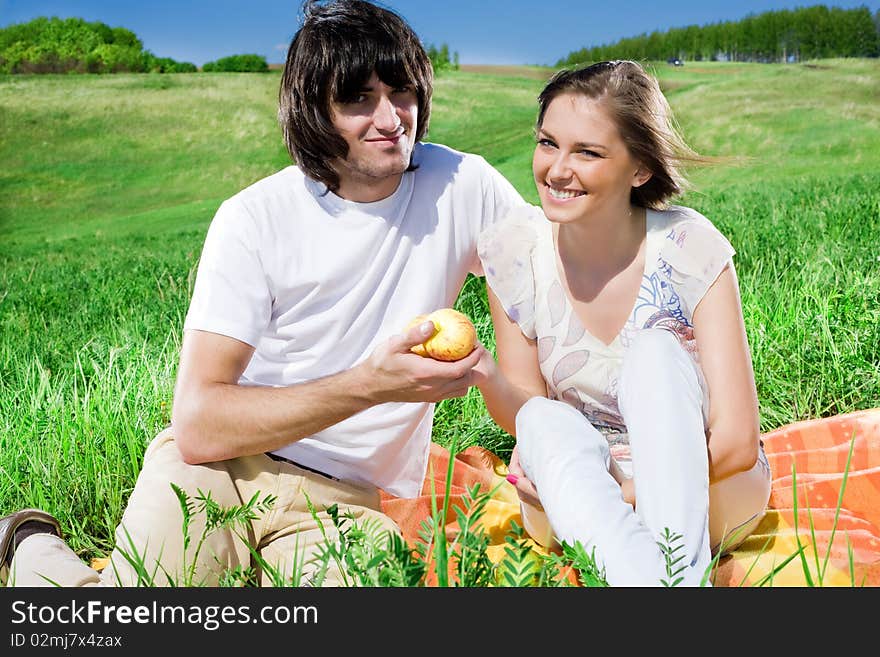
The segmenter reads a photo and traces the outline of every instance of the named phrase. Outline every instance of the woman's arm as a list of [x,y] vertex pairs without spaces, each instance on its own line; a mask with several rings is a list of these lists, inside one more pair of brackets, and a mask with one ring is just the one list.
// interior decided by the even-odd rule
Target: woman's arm
[[[511,435],[515,436],[515,417],[522,405],[533,396],[547,396],[547,387],[538,363],[536,342],[524,336],[518,325],[509,319],[491,288],[487,288],[487,292],[496,340],[497,366],[487,351],[488,365],[481,362],[477,369],[486,375],[480,377],[478,384],[488,409],[495,422]],[[539,508],[541,504],[535,487],[526,477],[519,464],[515,448],[509,465],[509,472],[517,477],[514,484],[521,499]],[[624,500],[634,505],[635,499],[633,483],[612,460],[612,474],[621,486]]]
[[487,293],[495,334],[497,363],[487,351],[477,369],[481,375],[477,382],[487,408],[494,421],[511,435],[515,437],[515,417],[522,405],[530,398],[536,396],[547,396],[546,386],[538,365],[536,342],[524,336],[519,326],[508,317],[494,292],[487,285]]
[[[547,395],[547,388],[538,364],[536,341],[526,337],[515,322],[509,319],[496,295],[487,285],[487,294],[495,333],[497,362],[487,350],[480,363],[475,369],[480,375],[476,384],[480,390],[487,408],[494,421],[509,434],[515,437],[515,417],[522,405],[532,397]],[[535,487],[527,478],[519,465],[515,446],[509,463],[509,472],[514,478],[510,480],[516,488],[521,499],[539,508],[541,504]]]
[[733,266],[729,265],[722,272],[696,307],[693,318],[694,331],[700,356],[700,364],[708,386],[710,404],[707,432],[710,482],[714,483],[752,467],[758,458],[760,433],[758,401],[750,352],[745,329],[736,274]]

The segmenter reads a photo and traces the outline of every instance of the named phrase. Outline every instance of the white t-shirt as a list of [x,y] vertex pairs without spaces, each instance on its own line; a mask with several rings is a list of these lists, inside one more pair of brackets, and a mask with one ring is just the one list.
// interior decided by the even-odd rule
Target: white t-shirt
[[[698,365],[699,359],[693,329],[693,313],[704,295],[726,266],[733,267],[734,248],[706,217],[691,208],[671,206],[665,211],[646,210],[646,246],[644,270],[638,296],[619,334],[607,345],[586,330],[570,302],[559,278],[552,224],[538,207],[529,206],[515,211],[489,227],[479,239],[479,254],[486,273],[486,281],[498,298],[510,319],[518,324],[524,335],[536,341],[539,366],[548,388],[548,397],[566,402],[577,409],[608,439],[612,454],[629,473],[630,452],[627,430],[618,405],[618,381],[624,356],[636,333],[647,328],[664,328],[674,333]],[[701,376],[705,400],[709,392]]]
[[[203,330],[235,338],[256,348],[239,383],[256,386],[288,386],[343,371],[366,359],[378,344],[399,333],[414,316],[454,304],[468,273],[483,275],[476,249],[478,235],[493,221],[524,201],[510,184],[482,158],[438,145],[419,143],[414,154],[417,170],[405,173],[397,190],[388,198],[372,203],[357,203],[342,199],[292,165],[254,184],[222,203],[209,227],[184,328]],[[387,403],[372,407],[274,453],[339,478],[369,483],[400,497],[418,496],[425,476],[434,406],[427,403]]]

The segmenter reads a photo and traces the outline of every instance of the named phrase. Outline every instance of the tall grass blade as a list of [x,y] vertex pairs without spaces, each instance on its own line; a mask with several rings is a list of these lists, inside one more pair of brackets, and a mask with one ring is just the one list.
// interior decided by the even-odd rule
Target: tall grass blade
[[794,531],[798,549],[795,554],[800,556],[803,572],[808,586],[813,587],[814,584],[804,552],[806,547],[801,543],[801,539],[799,533],[798,508],[798,493],[796,473],[796,464],[793,459],[792,466],[793,507],[794,523]]
[[[854,429],[851,435],[849,449],[835,511],[828,547],[823,564],[821,568],[821,574],[820,578],[823,577],[827,568],[836,531],[843,502],[844,495],[849,475],[856,437]],[[850,561],[853,556],[850,552]]]

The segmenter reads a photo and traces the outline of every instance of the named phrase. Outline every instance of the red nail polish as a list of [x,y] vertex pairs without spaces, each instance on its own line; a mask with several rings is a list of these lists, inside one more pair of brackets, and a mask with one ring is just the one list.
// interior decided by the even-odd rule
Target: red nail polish
[[506,476],[507,481],[511,483],[511,484],[515,486],[518,480],[518,476],[514,474],[511,473]]

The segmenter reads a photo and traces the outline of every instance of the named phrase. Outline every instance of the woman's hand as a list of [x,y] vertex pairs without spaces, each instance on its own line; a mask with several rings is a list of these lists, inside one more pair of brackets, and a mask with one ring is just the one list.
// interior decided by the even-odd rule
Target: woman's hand
[[534,506],[539,509],[543,509],[539,497],[537,489],[534,485],[526,476],[520,465],[519,461],[517,448],[514,447],[511,457],[507,479],[515,487],[520,500]]
[[627,476],[614,458],[612,457],[609,472],[621,487],[621,493],[624,501],[631,505],[635,508],[635,491],[633,479]]
[[634,482],[632,478],[625,478],[620,484],[622,494],[624,501],[631,505],[632,505],[635,510],[635,493]]

